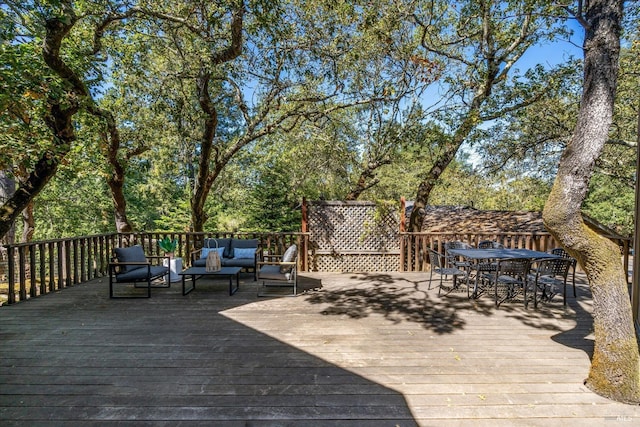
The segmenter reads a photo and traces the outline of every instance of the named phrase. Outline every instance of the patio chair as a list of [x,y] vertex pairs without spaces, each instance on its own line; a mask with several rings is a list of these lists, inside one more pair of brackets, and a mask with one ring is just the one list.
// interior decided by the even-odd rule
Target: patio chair
[[[258,296],[293,296],[297,295],[297,275],[298,253],[297,246],[294,244],[287,248],[283,255],[264,255],[264,261],[259,261],[257,271],[257,280],[262,283],[258,290]],[[277,288],[291,288],[291,292],[286,294],[277,291]]]
[[[170,287],[170,281],[161,280],[169,273],[170,257],[166,256],[145,256],[142,246],[136,245],[130,247],[114,249],[114,256],[109,264],[109,294],[110,298],[149,298],[151,295],[151,288],[165,288]],[[146,293],[142,294],[136,293],[129,295],[124,294],[116,295],[114,291],[115,284],[133,284],[133,288],[146,288]],[[157,261],[167,259],[166,265],[152,265],[152,261]],[[152,282],[156,282],[156,284],[152,286]]]
[[508,259],[498,259],[495,270],[491,272],[484,272],[481,277],[484,283],[487,283],[494,291],[494,298],[496,307],[506,300],[513,300],[522,290],[525,308],[528,307],[527,291],[529,287],[528,282],[528,277],[531,263],[530,259],[524,258],[512,258]]
[[478,243],[477,247],[480,249],[500,249],[504,248],[504,245],[496,241],[488,240],[483,240]]
[[[538,288],[542,292],[540,300],[550,301],[559,291],[559,288],[562,287],[563,299],[563,305],[566,306],[566,294],[567,278],[569,269],[572,264],[572,260],[568,258],[547,258],[543,259],[535,260],[536,265],[535,274],[529,274],[529,280],[533,283],[534,299],[534,307],[537,307],[538,300],[537,295]],[[574,297],[575,295],[575,287],[574,289]]]
[[[489,259],[484,260],[480,260],[476,263],[472,263],[470,269],[471,269],[470,273],[475,273],[475,278],[474,297],[478,297],[481,291],[478,286],[478,282],[482,275],[488,273],[496,271],[497,267],[497,263]],[[504,248],[504,245],[496,241],[488,240],[483,240],[477,243],[477,249],[500,249]]]
[[456,266],[450,267],[446,266],[443,262],[444,256],[436,251],[429,249],[430,270],[429,285],[428,289],[431,289],[432,278],[434,273],[440,275],[440,282],[438,288],[438,295],[440,295],[443,285],[443,277],[453,276],[453,285],[452,290],[457,288],[456,280],[459,275],[467,279],[467,292],[469,297],[468,278],[468,274],[465,270],[455,267]]
[[549,252],[552,254],[557,255],[570,260],[571,261],[572,275],[572,279],[573,293],[575,299],[577,297],[575,281],[576,269],[577,264],[577,260],[570,255],[564,248],[558,247],[550,250]]
[[449,242],[444,242],[444,253],[446,260],[446,267],[454,267],[467,270],[468,271],[470,267],[470,263],[468,261],[460,260],[457,256],[451,255],[448,252],[449,249],[472,249],[471,245],[460,241],[453,241]]

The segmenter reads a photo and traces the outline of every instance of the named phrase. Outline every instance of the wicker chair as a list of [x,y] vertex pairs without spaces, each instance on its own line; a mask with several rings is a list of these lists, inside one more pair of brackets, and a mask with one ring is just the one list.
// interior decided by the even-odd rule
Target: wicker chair
[[449,242],[444,242],[444,253],[447,267],[454,267],[467,270],[468,271],[470,267],[470,262],[461,260],[456,256],[450,255],[448,252],[449,249],[472,249],[471,245],[460,241],[453,241]]
[[478,243],[477,247],[480,249],[499,249],[504,248],[504,245],[498,242],[489,240],[483,240]]
[[[471,268],[476,272],[476,278],[480,277],[484,274],[488,272],[494,272],[497,268],[497,263],[490,260],[485,260],[472,265]],[[477,244],[478,249],[499,249],[504,248],[504,245],[496,241],[488,240],[483,240]],[[477,280],[476,282],[476,291],[477,289]]]

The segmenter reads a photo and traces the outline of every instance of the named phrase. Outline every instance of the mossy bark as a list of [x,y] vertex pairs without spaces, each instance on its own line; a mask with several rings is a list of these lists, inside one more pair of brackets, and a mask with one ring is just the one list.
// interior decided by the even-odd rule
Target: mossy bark
[[593,312],[595,339],[593,358],[586,385],[596,393],[621,402],[639,404],[640,400],[640,358],[629,296],[626,274],[621,260],[620,249],[611,241],[599,235],[584,223],[580,210],[588,189],[595,162],[608,138],[608,133],[612,118],[618,64],[620,24],[622,12],[622,0],[597,0],[590,3],[585,12],[584,21],[587,28],[584,45],[585,63],[583,93],[577,124],[571,141],[562,156],[554,185],[544,208],[543,219],[546,227],[571,255],[576,258],[588,277],[593,299]]

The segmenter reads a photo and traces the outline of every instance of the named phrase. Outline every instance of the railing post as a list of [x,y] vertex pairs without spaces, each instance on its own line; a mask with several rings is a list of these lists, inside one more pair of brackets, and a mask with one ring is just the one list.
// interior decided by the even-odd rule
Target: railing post
[[71,247],[73,248],[73,252],[71,260],[72,260],[72,268],[73,274],[72,283],[75,285],[80,283],[79,270],[79,243],[77,239],[73,239],[71,243]]
[[39,264],[40,286],[40,294],[47,294],[46,271],[47,269],[45,253],[46,251],[46,244],[42,243],[38,244],[39,250],[39,260],[40,266]]
[[54,292],[56,284],[55,283],[55,276],[56,272],[55,263],[55,257],[54,242],[48,242],[47,247],[48,245],[48,258],[49,286],[48,285],[49,292]]
[[399,235],[400,242],[399,243],[400,252],[399,257],[399,272],[403,272],[407,271],[405,265],[405,249],[406,245],[405,240],[406,235],[402,232]]
[[80,244],[80,278],[81,282],[87,281],[87,253],[86,255],[87,247],[87,238],[83,238]]
[[16,302],[15,289],[15,260],[14,249],[11,245],[7,245],[7,258],[8,266],[7,264],[8,286],[8,304],[12,304]]
[[27,248],[29,252],[29,264],[30,286],[30,297],[37,297],[38,293],[37,281],[36,266],[36,262],[35,245],[29,245]]
[[56,288],[59,290],[64,287],[64,275],[63,270],[64,272],[63,257],[63,246],[62,241],[56,241],[56,248],[57,270],[57,279]]
[[26,284],[25,263],[25,247],[23,246],[18,247],[19,279],[19,295],[20,301],[25,301],[27,298]]

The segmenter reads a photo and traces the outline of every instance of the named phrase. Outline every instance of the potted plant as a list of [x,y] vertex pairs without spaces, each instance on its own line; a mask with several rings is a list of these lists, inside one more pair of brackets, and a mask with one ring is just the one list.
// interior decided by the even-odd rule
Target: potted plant
[[178,239],[174,237],[173,241],[170,237],[166,236],[162,239],[158,240],[158,245],[169,257],[173,257],[175,251],[178,245]]

